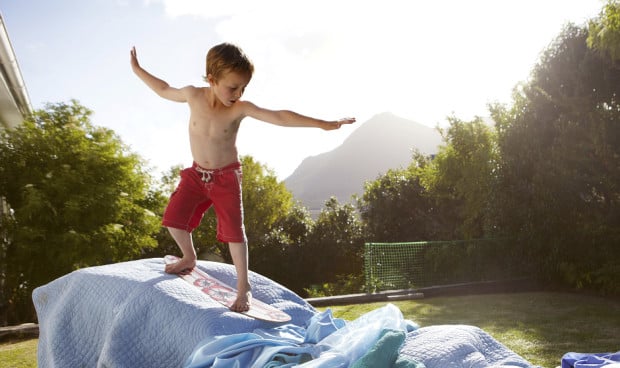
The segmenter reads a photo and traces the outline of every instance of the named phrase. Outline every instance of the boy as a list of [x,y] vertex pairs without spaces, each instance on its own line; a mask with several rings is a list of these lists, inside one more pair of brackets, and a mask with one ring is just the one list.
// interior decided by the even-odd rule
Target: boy
[[237,275],[237,298],[230,310],[241,312],[249,309],[251,300],[251,288],[248,278],[248,248],[244,229],[241,187],[241,170],[236,145],[236,137],[242,118],[249,117],[280,126],[301,127],[318,127],[326,130],[339,129],[341,125],[355,123],[355,118],[346,118],[335,121],[325,121],[305,116],[286,110],[276,111],[265,109],[240,99],[253,74],[254,66],[240,48],[226,42],[210,49],[207,54],[205,79],[210,87],[187,86],[182,88],[175,88],[144,70],[139,64],[134,46],[130,52],[130,59],[133,72],[158,95],[168,100],[187,103],[190,111],[189,127],[190,145],[194,165],[181,171],[181,181],[173,194],[164,213],[162,224],[166,226],[182,252],[182,258],[178,263],[166,266],[165,271],[169,273],[181,273],[196,266],[197,258],[192,239],[191,233],[198,225],[205,211],[213,204],[217,219],[217,237],[219,241],[227,242]]

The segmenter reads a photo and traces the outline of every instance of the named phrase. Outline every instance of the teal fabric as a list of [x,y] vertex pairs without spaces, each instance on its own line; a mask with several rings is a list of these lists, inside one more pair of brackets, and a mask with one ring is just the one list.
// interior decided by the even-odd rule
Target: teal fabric
[[370,350],[351,366],[351,368],[374,368],[378,367],[415,368],[425,368],[424,364],[418,362],[411,358],[405,357],[399,357],[399,351],[405,339],[405,333],[401,330],[384,329],[381,333],[377,342]]
[[426,366],[421,362],[419,362],[409,357],[405,356],[399,356],[392,368],[426,368]]

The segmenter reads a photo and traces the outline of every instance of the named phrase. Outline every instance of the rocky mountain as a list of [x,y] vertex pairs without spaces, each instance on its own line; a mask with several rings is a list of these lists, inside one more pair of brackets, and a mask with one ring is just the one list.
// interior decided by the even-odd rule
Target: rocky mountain
[[284,182],[298,200],[312,212],[322,209],[326,200],[335,195],[340,203],[349,202],[353,194],[362,194],[365,181],[374,180],[389,169],[404,168],[410,164],[414,148],[425,154],[435,154],[443,140],[436,129],[402,118],[390,113],[381,113],[360,125],[340,146],[331,151],[304,159],[298,167]]

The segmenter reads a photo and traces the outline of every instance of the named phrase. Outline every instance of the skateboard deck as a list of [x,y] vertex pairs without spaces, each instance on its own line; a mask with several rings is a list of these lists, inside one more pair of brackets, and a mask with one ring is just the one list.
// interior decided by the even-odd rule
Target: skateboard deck
[[[195,266],[188,274],[177,275],[209,296],[215,301],[230,309],[236,298],[237,294],[236,290],[204,272]],[[265,321],[274,322],[286,322],[291,320],[291,317],[286,313],[270,305],[253,298],[252,297],[250,310],[240,313],[253,318]],[[166,264],[172,264],[179,261],[178,257],[171,255],[167,255],[163,258]]]

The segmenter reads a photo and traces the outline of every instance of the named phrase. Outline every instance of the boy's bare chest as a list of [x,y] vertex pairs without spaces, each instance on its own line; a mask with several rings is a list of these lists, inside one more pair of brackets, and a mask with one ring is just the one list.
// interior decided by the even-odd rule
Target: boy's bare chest
[[222,115],[212,114],[191,114],[189,125],[190,134],[203,137],[207,137],[217,139],[224,139],[235,136],[239,128],[239,120],[227,114]]
[[220,108],[211,108],[209,101],[214,97],[208,98],[208,89],[202,89],[196,94],[189,99],[190,115],[189,130],[192,135],[215,139],[225,139],[229,137],[235,137],[240,125],[240,120],[239,113],[235,107]]

